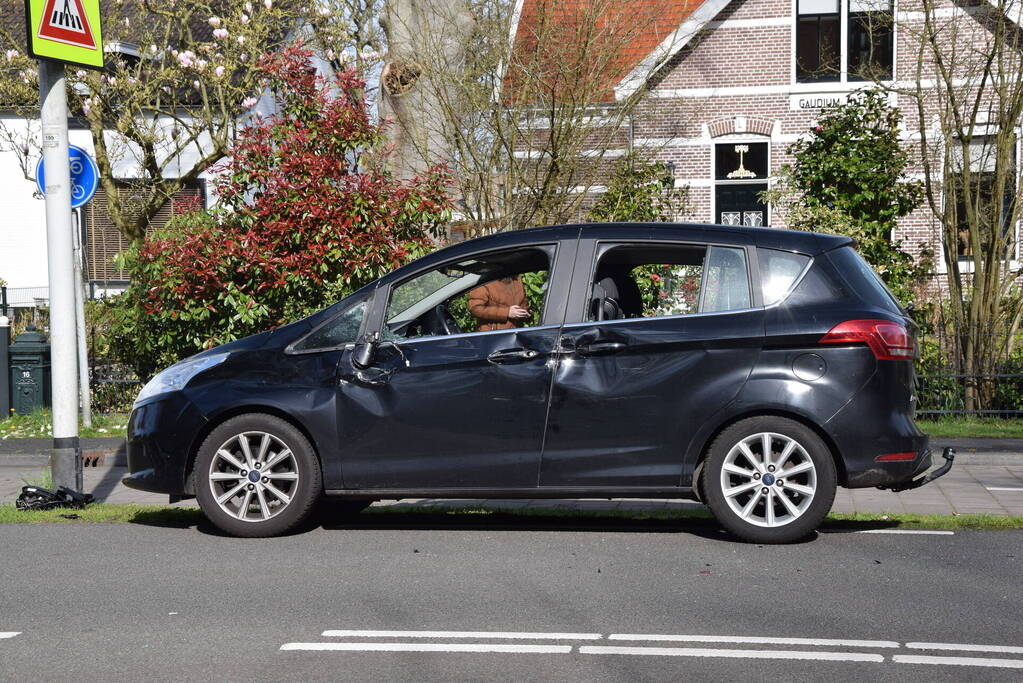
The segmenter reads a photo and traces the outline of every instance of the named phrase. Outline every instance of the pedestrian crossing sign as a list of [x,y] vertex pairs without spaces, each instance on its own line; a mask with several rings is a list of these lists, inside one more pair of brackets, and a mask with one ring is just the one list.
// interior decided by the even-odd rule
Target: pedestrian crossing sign
[[37,58],[54,60],[73,65],[99,69],[103,68],[104,61],[99,0],[25,0],[29,54]]

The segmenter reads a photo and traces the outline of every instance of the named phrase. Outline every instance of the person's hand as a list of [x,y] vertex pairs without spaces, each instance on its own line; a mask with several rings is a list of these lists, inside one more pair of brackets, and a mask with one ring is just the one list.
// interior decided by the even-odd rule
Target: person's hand
[[529,310],[520,306],[514,305],[509,307],[508,316],[509,320],[515,320],[527,318],[531,315]]

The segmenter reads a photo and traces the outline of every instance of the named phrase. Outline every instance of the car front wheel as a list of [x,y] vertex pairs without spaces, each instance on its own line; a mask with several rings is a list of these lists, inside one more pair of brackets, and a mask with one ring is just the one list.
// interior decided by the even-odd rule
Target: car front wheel
[[763,416],[740,421],[724,430],[712,443],[702,470],[700,484],[705,500],[718,520],[728,531],[745,540],[764,543],[786,543],[805,537],[819,526],[830,509],[836,492],[836,470],[830,451],[817,434],[804,425],[786,418]]
[[232,418],[212,431],[200,448],[195,465],[196,492],[200,507],[213,524],[228,534],[245,537],[263,537],[280,535],[292,530],[307,517],[320,496],[322,488],[320,466],[311,446],[300,431],[283,419],[266,414],[251,414]]

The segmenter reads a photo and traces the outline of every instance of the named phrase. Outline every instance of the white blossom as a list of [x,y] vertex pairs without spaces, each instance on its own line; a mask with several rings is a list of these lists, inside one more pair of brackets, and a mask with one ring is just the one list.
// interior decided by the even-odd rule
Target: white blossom
[[221,25],[221,20],[218,16],[213,16],[208,19],[209,26],[216,28]]
[[5,54],[7,61],[10,62],[20,54],[18,50],[12,49],[8,49]]
[[240,46],[245,44],[245,36],[238,36],[237,38],[237,42]]
[[228,35],[228,30],[223,28],[218,28],[213,31],[213,37],[217,39],[225,39]]
[[256,98],[250,96],[243,100],[242,105],[246,108],[250,108],[254,106],[257,102]]
[[215,68],[215,74],[218,78],[223,76],[225,72],[225,70],[224,66],[220,65]]

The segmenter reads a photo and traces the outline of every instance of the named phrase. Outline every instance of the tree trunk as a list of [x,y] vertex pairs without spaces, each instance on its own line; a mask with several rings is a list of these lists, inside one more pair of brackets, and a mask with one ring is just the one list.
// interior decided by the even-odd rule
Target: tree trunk
[[466,0],[387,0],[381,22],[387,37],[388,51],[381,77],[380,115],[394,119],[387,131],[388,142],[393,147],[392,168],[397,177],[406,179],[423,172],[432,165],[452,159],[445,112],[451,110],[450,99],[456,95],[445,84],[458,72],[475,25],[475,21]]

